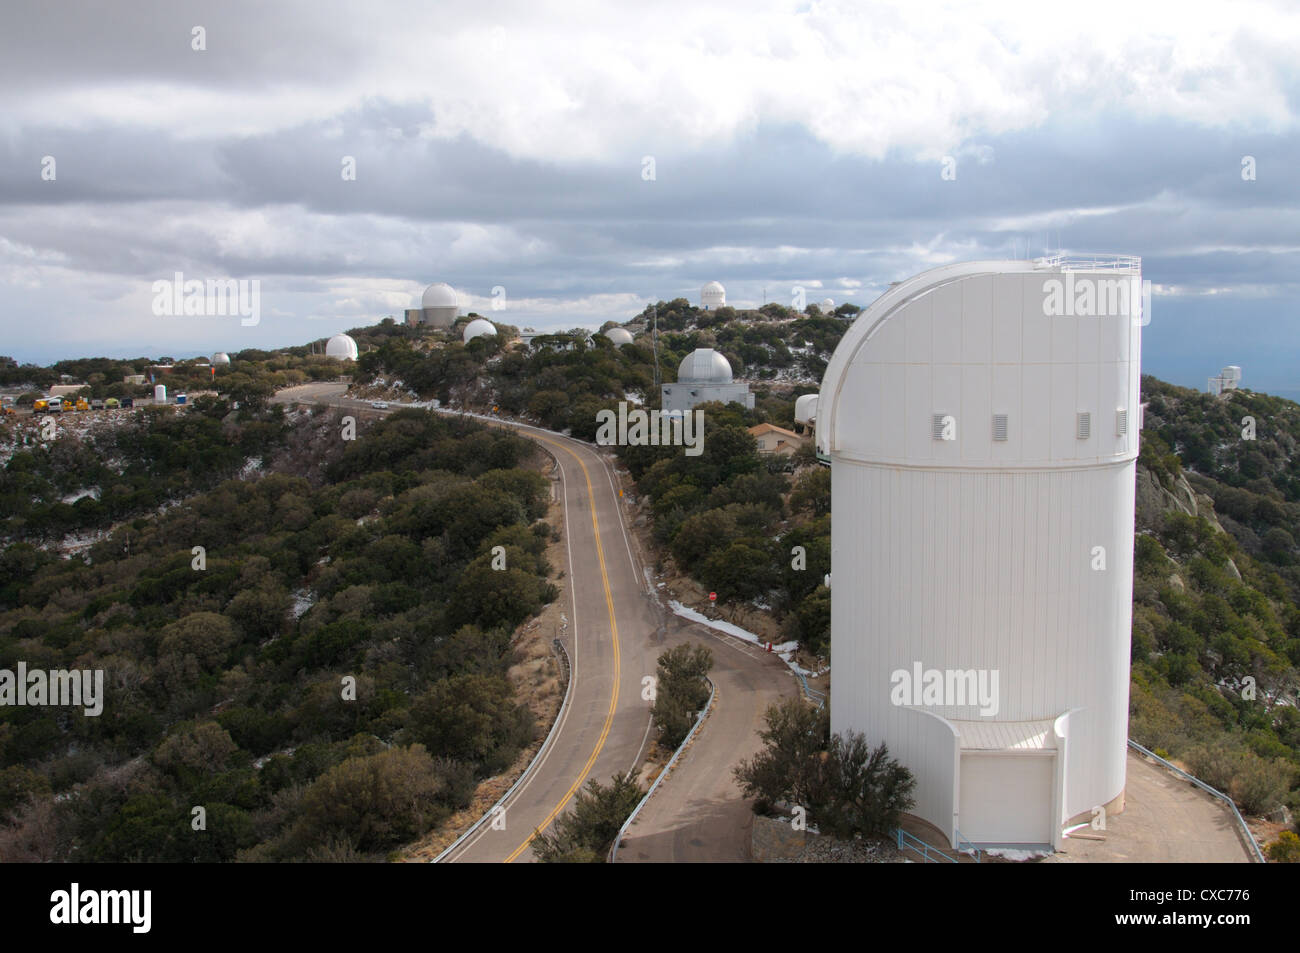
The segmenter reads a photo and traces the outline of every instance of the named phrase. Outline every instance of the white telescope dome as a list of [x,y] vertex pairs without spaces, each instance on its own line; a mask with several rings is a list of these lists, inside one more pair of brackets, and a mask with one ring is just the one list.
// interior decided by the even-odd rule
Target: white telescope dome
[[495,326],[488,320],[481,318],[475,318],[466,325],[463,331],[463,341],[466,343],[475,338],[485,336],[495,336],[497,332]]
[[359,355],[358,347],[354,339],[347,334],[339,333],[330,338],[326,346],[326,356],[340,360],[349,361],[355,361]]
[[725,356],[711,348],[698,348],[684,358],[679,367],[678,378],[679,382],[689,382],[730,383],[734,377],[731,367]]

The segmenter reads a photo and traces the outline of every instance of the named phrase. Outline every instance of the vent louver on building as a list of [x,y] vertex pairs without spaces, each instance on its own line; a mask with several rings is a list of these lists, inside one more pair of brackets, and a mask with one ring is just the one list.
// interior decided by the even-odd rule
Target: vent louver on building
[[1090,412],[1079,412],[1076,417],[1076,438],[1082,440],[1086,440],[1090,438],[1091,426],[1091,416]]
[[1121,436],[1126,435],[1128,430],[1128,413],[1126,409],[1118,409],[1116,413],[1116,435]]
[[998,441],[1006,441],[1008,438],[1008,415],[1004,414],[993,414],[993,440]]

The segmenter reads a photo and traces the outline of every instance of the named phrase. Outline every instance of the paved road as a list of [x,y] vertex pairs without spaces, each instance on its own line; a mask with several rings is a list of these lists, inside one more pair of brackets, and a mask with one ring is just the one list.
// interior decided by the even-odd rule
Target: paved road
[[727,636],[714,634],[704,626],[674,617],[669,626],[669,645],[689,640],[710,646],[715,662],[711,675],[717,690],[714,708],[695,739],[624,837],[616,859],[620,863],[746,862],[750,860],[751,802],[743,797],[730,769],[762,748],[758,733],[764,726],[763,716],[767,706],[781,698],[799,694],[798,682],[779,658]]
[[[447,859],[456,861],[489,862],[533,859],[529,844],[536,828],[546,829],[567,806],[578,789],[592,776],[604,783],[616,774],[625,774],[641,763],[648,737],[650,703],[641,697],[643,676],[653,674],[657,657],[665,645],[655,601],[645,591],[644,577],[619,514],[620,501],[607,461],[590,446],[547,431],[517,428],[521,434],[537,441],[556,458],[561,476],[564,507],[568,629],[565,641],[574,669],[572,697],[553,744],[505,806],[504,831],[485,824]],[[342,384],[312,384],[281,391],[275,401],[316,403],[382,414],[401,408],[390,403],[390,411],[372,410],[369,402],[344,398]]]

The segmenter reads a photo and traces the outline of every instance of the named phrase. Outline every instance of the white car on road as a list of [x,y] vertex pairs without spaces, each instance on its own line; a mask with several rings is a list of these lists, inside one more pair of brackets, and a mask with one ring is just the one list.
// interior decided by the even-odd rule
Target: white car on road
[[373,401],[371,405],[373,409],[383,409],[385,410],[389,408],[388,403],[383,401]]

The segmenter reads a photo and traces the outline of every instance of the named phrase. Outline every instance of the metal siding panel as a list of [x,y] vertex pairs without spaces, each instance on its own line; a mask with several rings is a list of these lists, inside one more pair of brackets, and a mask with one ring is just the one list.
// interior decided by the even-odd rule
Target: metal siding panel
[[1075,432],[1077,411],[1083,408],[1078,407],[1075,374],[1053,374],[1050,383],[1051,428],[1050,459],[1055,462],[1073,461],[1079,454]]
[[932,300],[931,318],[933,339],[933,353],[927,359],[939,364],[949,363],[954,364],[971,359],[964,353],[963,328],[964,321],[963,306],[963,283],[959,282],[939,287],[929,296]]
[[1074,359],[1083,363],[1092,363],[1100,360],[1102,324],[1113,325],[1125,318],[1091,316],[1078,316],[1075,327],[1076,337],[1074,348]]
[[961,458],[964,463],[982,463],[989,460],[992,444],[992,412],[990,404],[990,369],[987,364],[961,367],[961,401],[962,413],[966,420],[966,426],[958,433],[961,452]]
[[1085,319],[1072,315],[1043,316],[1042,321],[1047,324],[1050,330],[1051,352],[1051,363],[1062,364],[1072,363],[1076,360],[1077,350],[1076,330],[1078,322]]
[[881,412],[873,423],[870,432],[878,436],[872,442],[864,444],[865,448],[888,459],[904,457],[906,453],[906,437],[907,379],[906,366],[899,364],[872,365],[870,369],[878,375]]
[[908,304],[899,318],[903,324],[906,343],[906,353],[905,360],[909,363],[927,362],[933,360],[934,344],[932,322],[933,307],[935,294],[929,293]]
[[905,369],[905,417],[906,425],[904,451],[907,460],[926,464],[935,458],[934,442],[931,436],[931,414],[936,413],[956,413],[956,408],[934,407],[930,367],[926,365],[908,365]]
[[1012,439],[1020,441],[1019,445],[1022,449],[1016,460],[1022,463],[1045,463],[1052,459],[1053,406],[1049,396],[1052,379],[1050,366],[1026,366],[1018,370],[1021,381],[1018,409],[1021,422],[1017,431],[1021,436]]
[[1052,360],[1052,333],[1053,323],[1064,319],[1043,315],[1044,293],[1042,289],[1044,277],[1040,275],[1021,277],[1017,276],[1014,280],[1020,285],[1022,296],[1022,359],[1025,364],[1048,363]]
[[995,363],[1018,364],[1022,358],[1022,334],[1021,325],[1023,302],[1019,279],[1011,276],[994,276],[992,280],[992,301],[993,349],[992,358]]
[[975,363],[990,363],[993,359],[993,280],[988,277],[977,277],[959,283],[962,293],[962,313],[961,317],[962,351],[965,361]]

